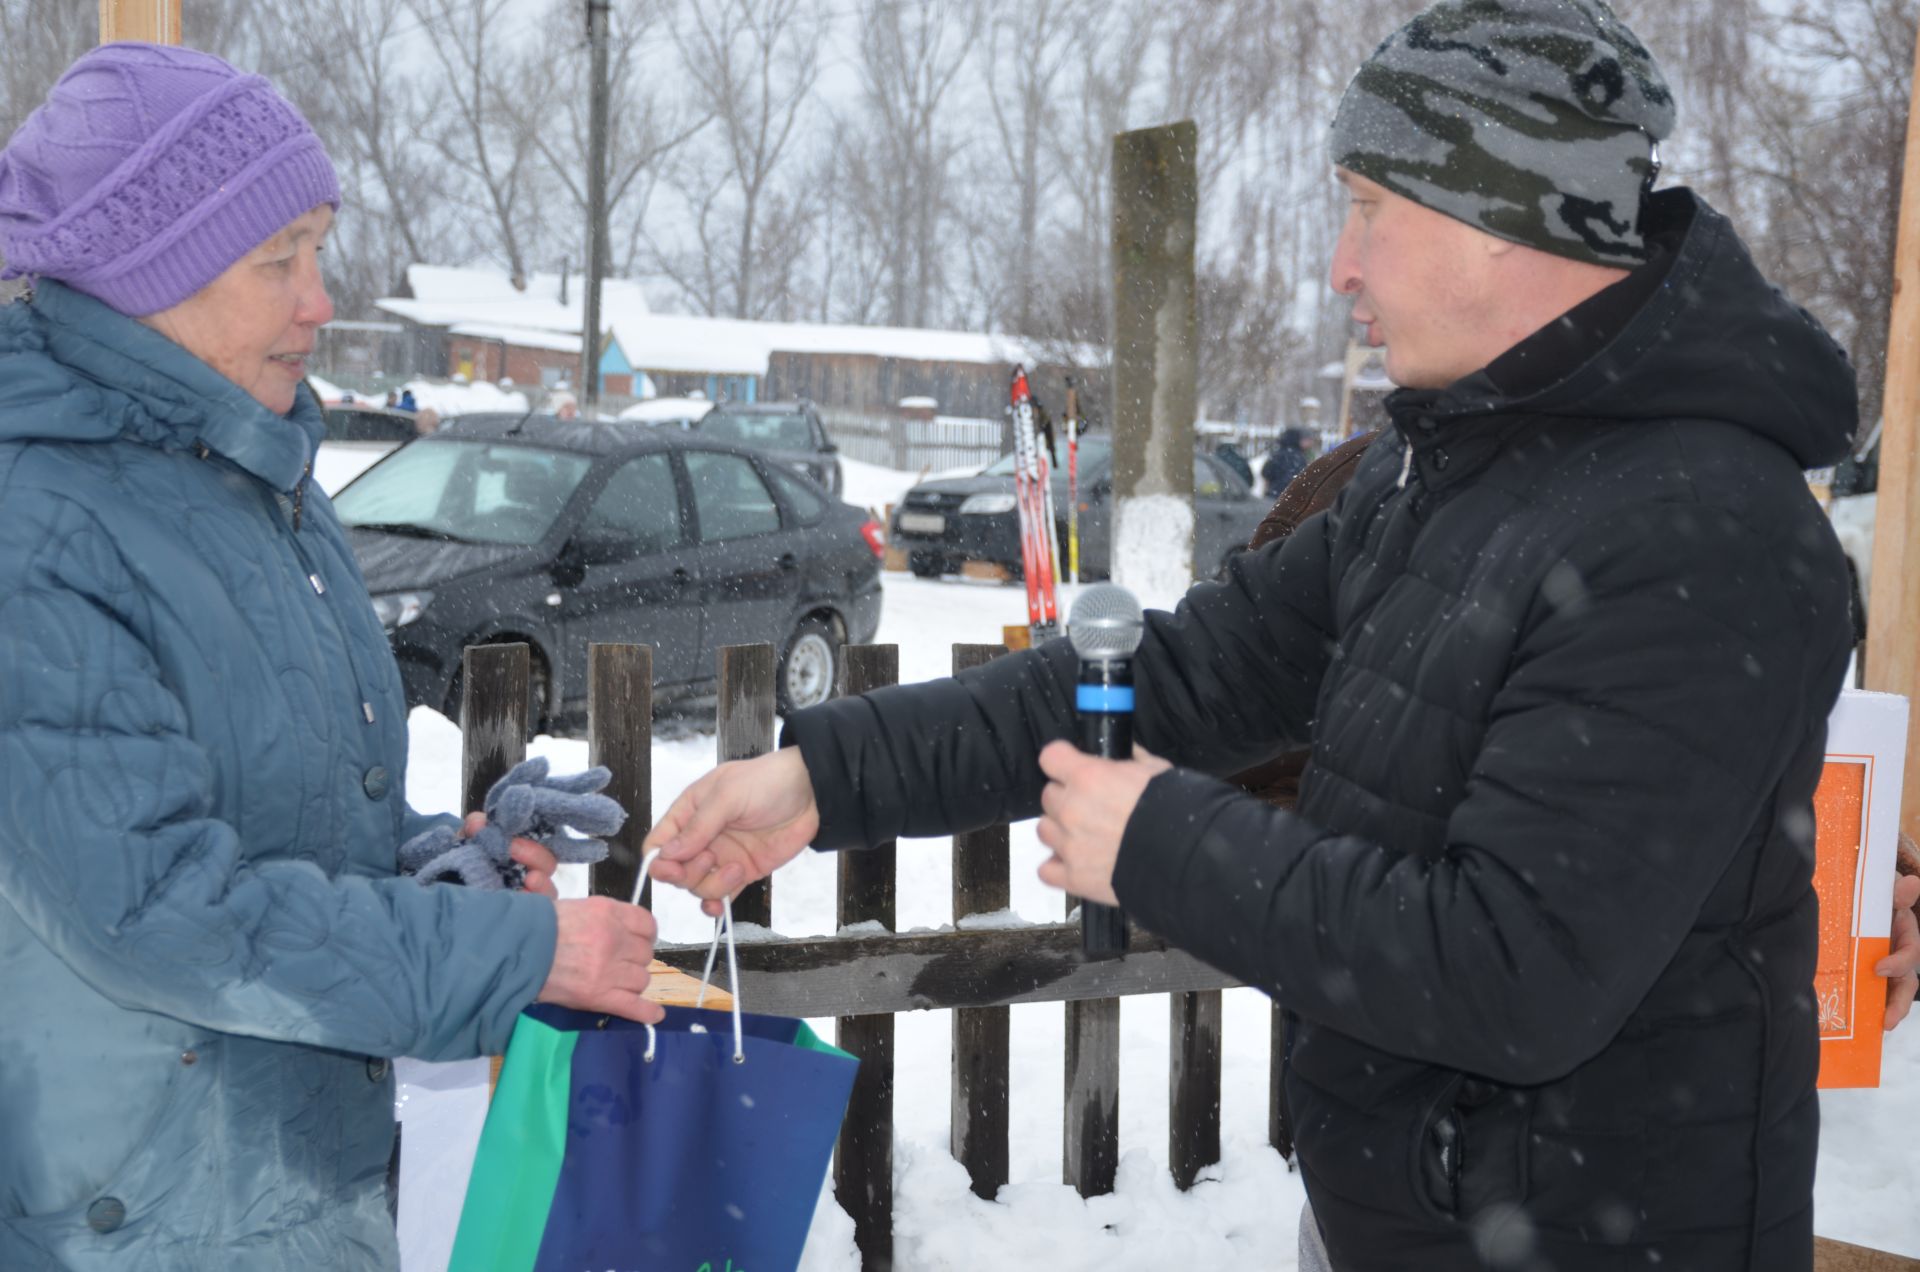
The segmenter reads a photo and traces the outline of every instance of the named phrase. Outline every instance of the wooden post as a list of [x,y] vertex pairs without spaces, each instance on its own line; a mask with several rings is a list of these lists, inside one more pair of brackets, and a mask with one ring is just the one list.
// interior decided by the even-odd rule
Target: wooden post
[[[892,1162],[895,1024],[891,1014],[839,1017],[836,1030],[837,1044],[861,1060],[834,1158],[835,1197],[854,1219],[863,1272],[887,1272],[893,1265]],[[838,926],[875,921],[890,931],[895,928],[895,845],[888,843],[863,852],[844,852],[839,855]],[[851,696],[898,683],[898,646],[851,646],[846,649],[846,692]]]
[[[1912,701],[1920,701],[1920,563],[1920,401],[1920,74],[1915,75],[1908,125],[1901,206],[1896,243],[1894,291],[1889,333],[1875,532],[1867,605],[1869,624],[1866,648],[1865,686],[1870,689],[1906,695]],[[1920,838],[1920,747],[1909,743],[1901,821],[1907,834]],[[1920,72],[1920,47],[1916,47],[1916,70]]]
[[1220,1146],[1222,993],[1217,990],[1170,995],[1170,1051],[1169,1162],[1176,1186],[1183,1191],[1191,1188],[1204,1168],[1220,1162]]
[[[724,646],[718,653],[719,698],[716,709],[716,747],[718,763],[757,757],[772,750],[774,742],[775,698],[775,656],[771,644]],[[745,887],[733,901],[734,921],[772,927],[772,881],[770,877]]]
[[1192,582],[1194,420],[1197,408],[1197,327],[1195,258],[1198,193],[1196,124],[1187,121],[1118,135],[1112,149],[1114,324],[1112,385],[1113,511],[1110,558],[1113,581],[1131,590],[1149,607],[1172,608]]
[[[1009,1178],[1009,1144],[1010,1009],[1005,1006],[955,1010],[952,1014],[952,1059],[950,1145],[954,1156],[967,1170],[974,1194],[991,1201]],[[969,915],[1002,911],[1010,907],[1010,856],[1008,827],[1003,825],[953,836],[953,912],[956,923]],[[1004,646],[957,644],[953,648],[953,670],[956,675],[1008,652]]]
[[100,42],[133,41],[179,45],[181,39],[180,0],[99,0]]
[[[595,643],[589,647],[588,682],[589,765],[605,765],[613,775],[604,793],[625,808],[629,817],[619,832],[608,837],[609,857],[589,868],[590,893],[631,900],[640,865],[640,847],[652,824],[651,777],[652,648],[645,646]],[[651,905],[650,882],[642,886],[640,904]]]

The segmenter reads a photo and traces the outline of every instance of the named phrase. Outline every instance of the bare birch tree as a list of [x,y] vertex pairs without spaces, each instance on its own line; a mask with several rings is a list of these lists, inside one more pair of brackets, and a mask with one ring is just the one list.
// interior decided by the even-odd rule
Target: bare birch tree
[[797,129],[812,103],[826,27],[818,5],[806,0],[717,0],[690,6],[674,37],[692,74],[689,81],[701,113],[713,121],[709,153],[679,157],[676,180],[690,210],[693,248],[658,253],[659,268],[707,313],[759,318],[791,307],[790,285],[762,285],[769,273],[791,273],[796,239],[804,239],[809,216],[800,195],[778,190],[775,177],[796,148]]
[[440,160],[463,179],[454,188],[460,203],[481,215],[491,232],[475,238],[500,252],[514,278],[525,280],[542,228],[538,205],[539,152],[535,134],[553,96],[566,88],[543,76],[537,57],[520,55],[508,38],[508,0],[406,0],[407,6],[430,38],[424,41],[439,71],[434,98],[440,109],[433,113],[425,135]]
[[860,210],[873,237],[887,280],[883,321],[900,326],[930,326],[944,307],[949,243],[943,239],[950,208],[953,161],[961,148],[954,119],[945,112],[949,96],[966,65],[975,30],[973,9],[962,0],[863,0],[858,17],[862,94],[855,162],[866,191]]

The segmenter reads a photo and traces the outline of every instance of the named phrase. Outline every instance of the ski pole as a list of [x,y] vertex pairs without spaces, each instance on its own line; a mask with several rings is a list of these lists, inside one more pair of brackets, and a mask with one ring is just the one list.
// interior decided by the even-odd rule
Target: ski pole
[[1067,380],[1066,419],[1068,434],[1069,480],[1068,558],[1070,583],[1077,588],[1079,581],[1079,552],[1078,519],[1079,505],[1077,483],[1077,447],[1079,428],[1079,413],[1076,389],[1070,376]]

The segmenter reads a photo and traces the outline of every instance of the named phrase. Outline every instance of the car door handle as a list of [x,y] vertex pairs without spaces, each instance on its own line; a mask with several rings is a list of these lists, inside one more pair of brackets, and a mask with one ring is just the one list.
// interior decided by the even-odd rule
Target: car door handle
[[673,584],[676,588],[688,586],[692,578],[686,568],[676,567],[671,573],[670,577]]
[[791,553],[785,553],[779,558],[778,563],[780,569],[789,572],[796,570],[798,564],[796,556]]

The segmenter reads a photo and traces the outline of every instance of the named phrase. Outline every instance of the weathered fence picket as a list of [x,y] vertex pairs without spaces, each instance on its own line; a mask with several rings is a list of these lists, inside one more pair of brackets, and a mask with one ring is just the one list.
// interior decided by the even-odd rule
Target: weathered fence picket
[[[722,763],[759,756],[773,749],[775,716],[775,657],[771,645],[725,646],[718,651],[719,693],[716,710],[716,761]],[[772,927],[772,878],[746,886],[733,900],[734,921]]]
[[[953,1010],[952,1037],[950,1151],[968,1172],[972,1192],[990,1201],[1009,1180],[1010,1007],[1002,1005]],[[1011,906],[1009,827],[1002,825],[954,836],[952,855],[953,918],[957,929],[969,916],[1002,912]],[[953,670],[956,675],[1008,652],[1003,645],[956,644],[953,648]]]
[[1177,1188],[1190,1189],[1204,1168],[1218,1163],[1220,1156],[1221,1040],[1223,1004],[1219,989],[1174,995],[1170,1000],[1170,1081],[1169,1164]]
[[530,648],[524,642],[470,647],[464,649],[459,723],[462,735],[462,810],[480,810],[490,786],[526,757]]
[[[619,833],[608,837],[609,857],[590,868],[590,893],[624,899],[632,897],[641,858],[640,847],[652,824],[651,757],[652,647],[620,644],[594,644],[589,649],[588,673],[589,765],[607,767],[613,775],[604,793],[619,802],[629,815]],[[651,882],[643,884],[641,904],[651,905]]]
[[[1144,994],[1170,995],[1169,1165],[1177,1184],[1186,1188],[1219,1156],[1221,991],[1234,980],[1137,928],[1124,959],[1087,962],[1081,955],[1077,922],[1008,928],[960,926],[970,916],[1004,911],[1010,903],[1008,830],[1004,825],[954,837],[954,931],[895,934],[895,848],[839,855],[838,919],[843,934],[808,939],[755,941],[738,946],[739,989],[756,1012],[837,1021],[837,1042],[863,1062],[834,1159],[836,1197],[853,1218],[864,1270],[891,1269],[894,1013],[953,1009],[952,1148],[978,1195],[991,1199],[1008,1180],[1010,1005],[1058,1001],[1067,1013],[1063,1176],[1087,1195],[1111,1190],[1118,1156],[1118,1073],[1120,997]],[[651,823],[651,649],[596,644],[589,656],[589,755],[614,773],[608,789],[631,813],[607,860],[590,871],[590,890],[599,895],[629,896],[638,866],[638,847]],[[489,785],[525,756],[529,651],[523,644],[468,648],[463,673],[463,807],[479,808]],[[774,739],[774,651],[766,645],[722,649],[716,723],[717,759],[749,758],[771,749]],[[843,649],[844,690],[856,694],[898,682],[898,648],[869,646]],[[708,947],[704,943],[660,948],[660,960],[698,975]],[[745,893],[734,902],[736,917],[771,926],[771,890],[758,903]],[[954,646],[956,673],[1006,652],[1000,645]],[[1274,1058],[1275,1105],[1281,1050],[1276,1012]],[[872,923],[884,930],[843,933],[849,926]],[[1277,1112],[1269,1136],[1281,1147]]]
[[[856,1240],[866,1272],[884,1272],[892,1267],[892,1151],[895,1023],[892,1014],[845,1014],[837,1018],[837,1045],[861,1059],[834,1160],[836,1197],[854,1220]],[[896,847],[890,842],[867,851],[838,854],[838,927],[877,922],[890,933],[896,926]],[[857,646],[844,649],[845,691],[855,695],[898,683],[898,646]]]

